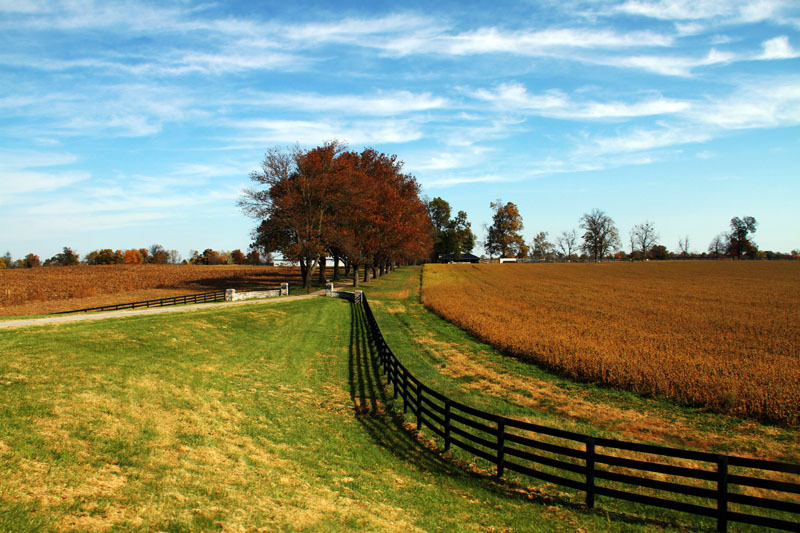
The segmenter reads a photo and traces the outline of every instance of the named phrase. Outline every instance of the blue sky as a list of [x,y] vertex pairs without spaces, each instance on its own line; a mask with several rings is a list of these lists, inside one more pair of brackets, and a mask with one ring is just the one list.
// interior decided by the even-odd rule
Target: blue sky
[[733,216],[755,216],[760,224],[755,238],[761,249],[788,251],[800,246],[800,3],[787,0],[663,0],[516,2],[280,2],[202,3],[0,0],[0,253],[38,253],[44,260],[69,245],[84,255],[93,249],[142,247],[157,243],[186,255],[190,249],[247,249],[254,221],[242,215],[234,203],[268,147],[298,144],[308,148],[333,138],[399,155],[429,197],[442,196],[457,210],[465,210],[480,239],[491,220],[491,200],[515,201],[524,217],[526,239],[543,230],[551,236],[578,226],[579,217],[596,206],[615,219],[624,243],[632,224],[653,220],[664,245],[673,251],[687,234],[693,250],[702,252]]

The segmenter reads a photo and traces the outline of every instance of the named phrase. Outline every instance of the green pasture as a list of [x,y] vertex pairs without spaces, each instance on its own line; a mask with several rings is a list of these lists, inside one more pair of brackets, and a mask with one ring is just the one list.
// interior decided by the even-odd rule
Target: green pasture
[[[553,531],[628,531],[713,529],[714,523],[676,513],[599,500],[595,511],[584,508],[581,495],[525,479],[497,480],[490,471],[458,454],[442,454],[426,434],[417,435],[398,410],[375,364],[361,309],[339,299],[317,298],[266,306],[253,305],[0,331],[0,527],[0,531]],[[402,269],[365,286],[390,345],[424,381],[477,407],[558,423],[558,404],[540,410],[518,401],[514,390],[488,394],[466,376],[445,372],[448,363],[436,354],[455,345],[497,371],[539,376],[536,370],[494,352],[423,309],[417,300],[419,269]],[[787,453],[797,453],[797,433],[777,429],[768,444]],[[697,421],[698,431],[719,432],[726,421],[696,413],[677,414]],[[592,389],[587,393],[610,403],[634,401],[635,409],[649,407],[643,399]],[[588,387],[549,376],[554,386],[584,394]],[[755,428],[743,442],[756,442],[766,430]],[[566,426],[589,428],[589,421],[575,420]],[[656,403],[654,408],[675,414],[675,408]]]

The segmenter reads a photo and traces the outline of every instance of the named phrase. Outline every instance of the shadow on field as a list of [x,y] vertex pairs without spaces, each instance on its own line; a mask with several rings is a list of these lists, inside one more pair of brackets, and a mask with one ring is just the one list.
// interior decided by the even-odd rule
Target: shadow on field
[[524,500],[536,504],[551,506],[556,505],[578,514],[590,515],[597,514],[606,519],[616,521],[619,528],[627,524],[665,528],[681,527],[679,522],[666,519],[637,516],[609,509],[601,505],[594,511],[587,509],[584,505],[557,495],[559,491],[548,484],[549,488],[528,487],[509,480],[497,478],[493,473],[474,471],[465,463],[452,459],[450,454],[442,452],[430,438],[419,439],[414,425],[407,423],[402,412],[402,398],[397,407],[388,386],[384,386],[376,355],[377,350],[371,338],[363,308],[359,305],[351,304],[351,321],[348,366],[348,378],[351,398],[356,418],[376,444],[380,446],[405,463],[432,474],[446,475],[449,481],[470,485],[481,484],[481,488],[511,500]]
[[380,369],[374,354],[375,347],[370,338],[363,310],[360,305],[351,305],[351,322],[348,369],[350,393],[357,419],[375,442],[405,462],[416,465],[422,468],[454,475],[463,473],[451,464],[439,457],[427,452],[421,447],[414,434],[403,427],[403,416],[394,409],[393,400],[381,383]]

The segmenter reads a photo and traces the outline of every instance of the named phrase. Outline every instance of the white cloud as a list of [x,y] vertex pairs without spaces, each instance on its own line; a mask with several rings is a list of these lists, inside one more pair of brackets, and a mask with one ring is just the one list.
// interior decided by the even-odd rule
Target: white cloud
[[514,181],[504,176],[500,176],[491,174],[475,176],[454,176],[438,178],[421,179],[422,186],[426,188],[443,187],[447,187],[464,184],[487,183],[509,182]]
[[60,189],[88,179],[91,175],[86,171],[58,169],[48,167],[60,167],[73,164],[77,161],[77,157],[70,153],[39,152],[27,150],[0,150],[0,205],[8,205],[12,203],[12,196],[35,192],[40,193]]
[[776,59],[787,59],[800,57],[800,52],[792,48],[787,36],[781,36],[762,42],[763,52],[758,58],[767,60]]
[[789,3],[779,0],[629,0],[616,7],[612,11],[665,20],[690,20],[721,19],[742,22],[757,22],[777,17]]
[[27,150],[14,150],[0,149],[0,172],[30,168],[34,168],[67,165],[76,162],[78,158],[73,154],[69,153],[47,152],[42,152]]
[[697,58],[674,56],[642,55],[595,58],[590,60],[600,64],[628,68],[633,68],[653,72],[662,75],[688,77],[692,75],[692,70],[698,67],[731,62],[738,58],[735,54],[724,52],[711,48],[705,57]]
[[236,138],[237,143],[246,142],[258,148],[271,143],[299,143],[303,145],[315,145],[335,138],[352,144],[404,143],[422,138],[423,134],[415,122],[404,120],[394,120],[358,121],[343,124],[326,121],[267,119],[232,121],[231,126],[242,131]]
[[[674,116],[670,122],[662,121],[655,127],[635,127],[615,136],[592,136],[575,151],[579,155],[641,152],[686,144],[706,142],[733,130],[760,128],[770,128],[800,125],[800,79],[792,77],[754,81],[740,87],[727,97],[697,101]],[[704,151],[696,154],[700,158],[712,157],[712,152]]]
[[[209,116],[200,103],[190,96],[191,89],[136,83],[89,87],[85,91],[61,92],[44,92],[17,110],[17,116],[36,117],[36,136],[83,135],[95,135],[99,134],[124,137],[138,137],[152,135],[160,132],[165,122],[182,122]],[[11,135],[16,135],[18,131],[6,128]]]
[[64,171],[42,172],[17,170],[11,171],[1,170],[0,175],[0,183],[2,183],[2,194],[0,194],[0,205],[7,205],[11,203],[13,195],[36,192],[44,192],[63,188],[89,178],[90,173],[82,171]]
[[416,94],[408,91],[392,91],[361,95],[354,94],[342,95],[327,95],[315,93],[255,93],[244,98],[230,101],[242,105],[279,107],[283,109],[292,109],[308,112],[324,112],[328,114],[334,114],[354,116],[364,115],[392,116],[416,112],[427,111],[443,108],[449,103],[445,97],[434,96],[430,93],[420,93]]
[[693,120],[725,130],[790,126],[800,124],[800,79],[795,78],[787,79],[766,79],[744,85],[731,95],[698,107],[690,116]]
[[711,133],[688,127],[663,125],[659,128],[636,128],[617,136],[609,137],[598,137],[591,139],[589,145],[581,148],[578,152],[602,154],[633,152],[637,152],[691,143],[705,142],[712,138]]
[[608,30],[576,29],[551,29],[539,31],[504,31],[491,27],[451,36],[443,36],[440,40],[443,47],[436,47],[440,52],[455,55],[463,55],[493,53],[511,53],[521,55],[546,55],[549,51],[578,48],[621,48],[651,46],[665,47],[672,44],[672,37],[650,32],[635,32],[622,34]]
[[[196,180],[220,177],[241,176],[247,176],[252,169],[252,165],[240,164],[227,164],[223,163],[215,164],[185,163],[179,163],[171,174],[180,177],[174,184],[182,184],[191,183],[191,180]],[[160,183],[164,178],[157,178]]]
[[661,97],[630,103],[618,101],[605,102],[591,101],[574,101],[561,90],[550,90],[540,94],[530,94],[524,85],[517,83],[506,83],[498,86],[493,90],[481,89],[470,92],[473,97],[489,103],[498,108],[509,111],[524,112],[547,117],[581,120],[626,118],[670,114],[686,111],[690,106],[689,102]]

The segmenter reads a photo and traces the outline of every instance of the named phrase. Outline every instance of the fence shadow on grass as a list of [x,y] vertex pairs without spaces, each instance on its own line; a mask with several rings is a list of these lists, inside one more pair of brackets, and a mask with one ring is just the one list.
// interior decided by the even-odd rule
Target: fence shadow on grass
[[356,418],[375,442],[403,461],[415,464],[422,468],[443,471],[448,474],[461,474],[452,465],[436,456],[425,452],[421,447],[415,435],[405,429],[403,417],[394,407],[392,396],[387,393],[381,382],[380,373],[377,359],[374,355],[375,347],[370,337],[363,309],[360,304],[350,304],[351,324],[348,366],[350,395]]
[[[415,426],[405,419],[402,409],[402,401],[398,404],[386,387],[382,378],[377,352],[362,305],[350,304],[351,322],[348,361],[348,379],[351,399],[356,418],[373,441],[400,460],[421,470],[446,475],[455,482],[471,485],[481,481],[483,489],[512,500],[530,502],[547,505],[558,505],[578,514],[591,514],[583,504],[552,496],[545,493],[486,472],[480,472],[468,468],[466,464],[455,461],[450,453],[441,451],[433,441],[420,440]],[[671,520],[641,517],[606,509],[601,514],[621,525],[649,525],[663,527],[675,527],[678,523]]]

